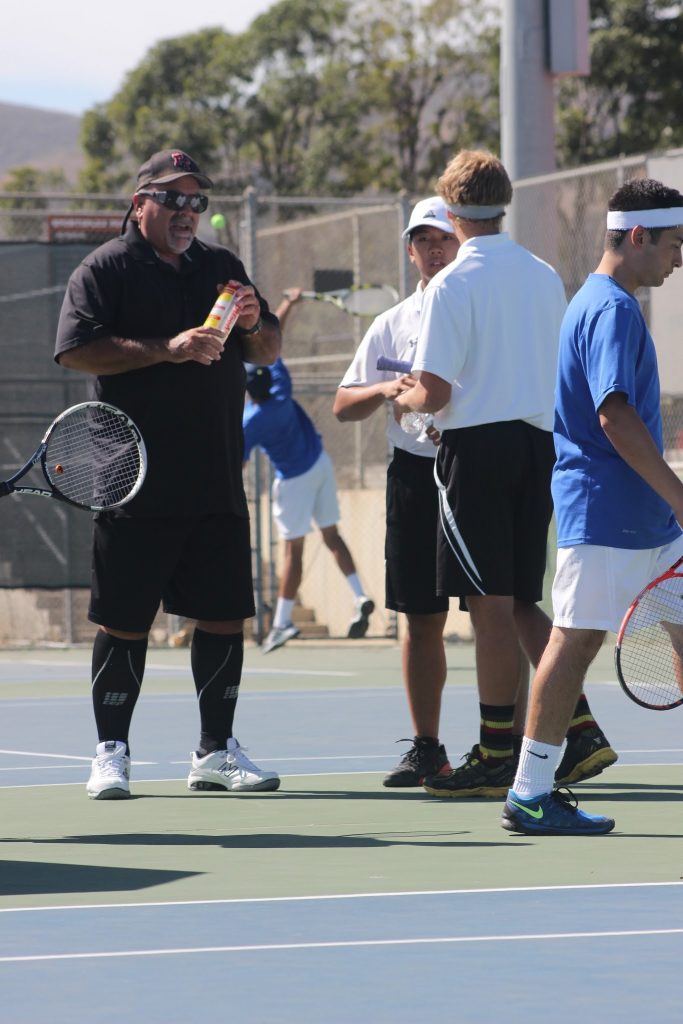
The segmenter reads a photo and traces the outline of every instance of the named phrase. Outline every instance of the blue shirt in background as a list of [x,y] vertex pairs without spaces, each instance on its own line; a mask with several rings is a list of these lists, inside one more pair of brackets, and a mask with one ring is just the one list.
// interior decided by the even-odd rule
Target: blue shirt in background
[[650,549],[669,543],[682,533],[668,504],[621,458],[603,431],[596,411],[612,392],[623,392],[646,426],[661,453],[663,448],[659,379],[654,345],[637,300],[609,276],[592,273],[569,305],[562,324],[555,401],[554,437],[557,457],[552,484],[559,548],[587,544],[632,549]]
[[243,419],[244,443],[245,447],[244,458],[248,459],[253,448],[259,446],[272,462],[277,478],[289,479],[307,472],[317,461],[323,449],[322,439],[306,412],[292,397],[292,385],[290,375],[282,359],[278,359],[270,368],[272,380],[269,399],[258,404],[248,401],[245,407]]

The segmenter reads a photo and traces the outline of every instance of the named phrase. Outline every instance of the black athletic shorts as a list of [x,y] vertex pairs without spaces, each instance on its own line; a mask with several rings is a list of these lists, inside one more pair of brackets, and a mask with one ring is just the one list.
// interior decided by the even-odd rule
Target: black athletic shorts
[[511,595],[527,604],[541,601],[547,554],[547,535],[553,509],[550,485],[555,455],[552,433],[540,430],[520,420],[516,420],[446,431],[442,434],[436,469],[439,482],[439,529],[437,541],[437,593],[461,597],[461,608],[467,595]]
[[95,518],[89,619],[97,624],[127,632],[143,632],[150,629],[160,604],[167,613],[194,619],[219,620],[241,620],[255,614],[252,579],[249,519],[234,516],[210,515],[201,517],[131,518],[100,512]]
[[438,509],[437,490],[434,478],[434,460],[395,448],[392,461],[388,468],[386,498],[386,607],[395,611],[412,614],[430,614],[449,610],[448,597],[438,597],[436,591],[436,542],[438,523]]

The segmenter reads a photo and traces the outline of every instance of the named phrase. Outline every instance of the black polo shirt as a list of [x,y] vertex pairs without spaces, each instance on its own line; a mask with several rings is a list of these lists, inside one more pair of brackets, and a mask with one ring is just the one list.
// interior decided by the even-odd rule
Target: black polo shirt
[[[124,409],[140,428],[148,453],[148,474],[140,492],[120,513],[138,516],[199,516],[215,512],[248,515],[242,480],[243,442],[242,428],[245,382],[240,333],[233,329],[220,360],[207,367],[194,361],[178,364],[166,362],[145,368],[94,377],[93,396]],[[124,235],[105,243],[89,255],[71,275],[58,323],[55,357],[99,338],[113,336],[132,339],[169,338],[204,323],[217,297],[217,286],[231,279],[250,284],[243,263],[228,249],[194,240],[184,257],[179,271],[158,258],[135,224],[130,222]],[[263,299],[259,296],[264,319],[277,323]]]

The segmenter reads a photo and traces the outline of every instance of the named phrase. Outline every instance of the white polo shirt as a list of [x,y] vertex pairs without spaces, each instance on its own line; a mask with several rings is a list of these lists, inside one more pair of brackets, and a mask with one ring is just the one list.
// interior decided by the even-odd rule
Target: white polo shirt
[[520,419],[544,430],[553,430],[554,395],[560,327],[567,303],[563,283],[553,268],[510,239],[507,233],[471,238],[460,247],[457,258],[430,281],[424,293],[414,372],[425,370],[453,384],[451,400],[435,417],[435,426],[442,430]]
[[[377,370],[377,357],[384,356],[412,363],[415,354],[420,324],[420,310],[424,293],[420,283],[417,290],[410,296],[376,318],[364,336],[349,367],[340,383],[340,387],[349,387],[370,385],[398,378],[397,372]],[[418,455],[435,459],[436,448],[430,440],[418,441],[418,435],[409,434],[402,430],[389,410],[387,417],[387,438],[391,445]]]

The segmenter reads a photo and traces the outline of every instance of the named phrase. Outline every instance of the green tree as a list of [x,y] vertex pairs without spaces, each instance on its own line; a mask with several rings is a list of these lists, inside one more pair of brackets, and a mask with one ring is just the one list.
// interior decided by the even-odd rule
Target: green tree
[[683,3],[669,0],[591,0],[591,72],[589,78],[562,80],[558,92],[557,129],[558,163],[562,166],[574,166],[617,156],[683,146],[683,124],[680,117],[680,99],[683,88]]
[[[3,191],[15,193],[30,193],[65,192],[67,188],[67,181],[63,172],[55,170],[42,170],[30,165],[23,165],[10,170],[3,181]],[[42,198],[14,196],[0,201],[0,205],[6,208],[17,209],[27,208],[34,209],[47,207],[47,198]]]
[[356,3],[356,91],[366,99],[366,122],[362,129],[362,146],[370,153],[367,162],[371,178],[367,184],[393,190],[404,188],[413,193],[433,189],[433,180],[455,150],[467,146],[498,147],[498,9],[486,0],[433,0],[421,3],[410,0],[377,0],[371,5]]

